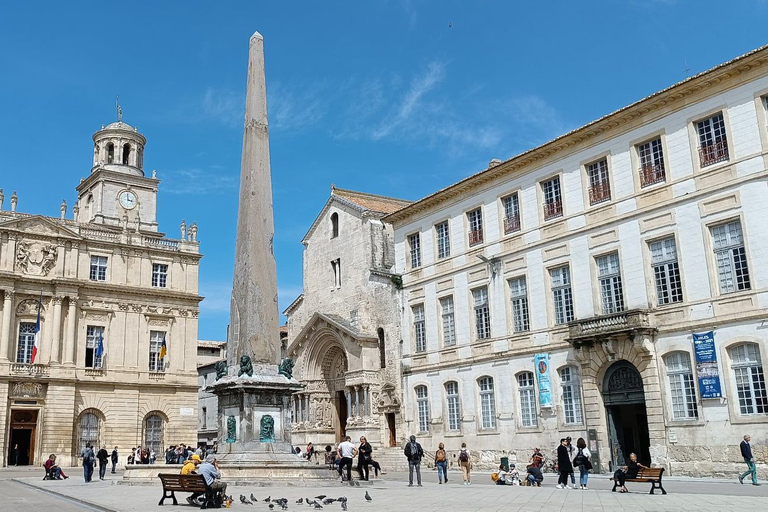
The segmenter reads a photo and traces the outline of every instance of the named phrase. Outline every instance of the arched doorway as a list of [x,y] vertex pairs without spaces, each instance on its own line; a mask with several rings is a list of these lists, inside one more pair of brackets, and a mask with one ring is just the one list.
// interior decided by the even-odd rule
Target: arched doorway
[[622,360],[615,363],[608,368],[603,381],[602,394],[605,407],[612,466],[611,470],[624,465],[630,453],[636,453],[640,463],[650,466],[650,441],[643,383],[642,377],[636,367],[626,360]]
[[333,405],[333,417],[332,421],[336,439],[340,439],[346,435],[346,426],[349,413],[349,405],[345,380],[348,367],[347,359],[345,354],[341,347],[335,345],[326,351],[322,359],[321,370],[322,379],[327,387],[331,402]]

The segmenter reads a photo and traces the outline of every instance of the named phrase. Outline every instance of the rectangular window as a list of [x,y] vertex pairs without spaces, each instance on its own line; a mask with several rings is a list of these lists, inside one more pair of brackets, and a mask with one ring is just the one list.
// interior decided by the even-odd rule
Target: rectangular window
[[699,148],[700,164],[702,168],[722,161],[728,160],[729,156],[724,119],[721,111],[720,113],[696,123],[696,126],[700,144]]
[[32,350],[33,350],[36,327],[36,323],[26,322],[22,322],[19,326],[19,333],[17,355],[16,362],[20,363],[31,364]]
[[550,270],[550,276],[552,288],[554,313],[556,324],[562,324],[570,322],[574,319],[572,292],[570,280],[570,272],[568,266],[559,267]]
[[437,238],[438,259],[442,259],[450,256],[450,243],[449,224],[447,220],[435,226]]
[[97,281],[105,281],[106,279],[107,264],[108,258],[103,256],[91,256],[90,265],[90,280]]
[[717,267],[719,286],[721,294],[750,289],[750,280],[742,231],[739,220],[711,227],[711,231]]
[[665,360],[670,387],[673,415],[674,419],[679,420],[696,419],[698,416],[695,387],[695,382],[692,371],[691,365],[690,354],[683,352],[676,352],[666,357]]
[[521,372],[517,377],[519,391],[521,411],[521,425],[524,427],[537,427],[537,422],[533,372]]
[[520,231],[521,227],[521,222],[520,215],[518,194],[514,193],[501,199],[504,209],[504,233],[508,234],[516,231]]
[[587,165],[587,173],[589,181],[589,193],[590,205],[593,205],[611,200],[611,195],[608,171],[607,160],[605,158]]
[[342,280],[341,270],[340,257],[335,260],[331,261],[332,270],[333,274],[333,288],[340,288]]
[[162,331],[150,331],[149,369],[149,371],[157,372],[164,371],[164,360],[160,356],[163,343],[165,339],[166,332]]
[[733,370],[736,383],[736,387],[739,403],[740,413],[744,415],[753,414],[763,414],[768,413],[768,396],[766,392],[765,380],[761,360],[759,345],[755,343],[746,343],[734,347],[730,349]]
[[660,137],[637,146],[637,151],[640,163],[640,177],[641,187],[646,187],[657,183],[664,182],[666,178],[663,150]]
[[509,281],[511,300],[512,304],[513,326],[515,332],[524,332],[530,329],[528,304],[526,278],[520,277]]
[[479,244],[483,242],[483,235],[482,212],[480,207],[467,213],[469,225],[469,245],[471,246]]
[[445,297],[440,300],[442,314],[443,342],[444,346],[451,346],[456,344],[455,328],[454,303],[452,297]]
[[201,414],[201,429],[206,431],[207,427],[207,409],[206,407],[202,407]]
[[414,326],[415,346],[416,352],[426,352],[426,335],[425,326],[424,305],[417,305],[412,308]]
[[476,327],[476,331],[478,339],[483,339],[490,338],[491,334],[488,295],[487,288],[485,287],[473,290],[472,292],[474,303],[474,307]]
[[541,186],[544,199],[544,219],[547,220],[558,217],[563,216],[563,209],[561,191],[560,181],[559,177],[555,177],[547,181],[541,183]]
[[410,258],[411,268],[417,268],[421,266],[421,259],[420,236],[419,232],[414,234],[410,235],[409,234],[408,239],[410,251]]
[[674,237],[670,237],[665,239],[650,243],[651,262],[655,280],[658,304],[662,305],[679,302],[683,300],[681,280],[676,250],[676,246]]
[[582,403],[579,384],[575,370],[571,367],[563,367],[559,372],[561,383],[561,388],[563,401],[564,423],[569,424],[579,424],[583,422]]
[[448,429],[452,431],[458,431],[461,429],[460,422],[461,419],[460,414],[460,405],[458,389],[458,384],[455,382],[449,382],[445,384],[446,390],[448,411]]
[[622,283],[619,259],[617,252],[596,258],[602,303],[602,310],[603,314],[611,314],[623,311],[624,307]]
[[167,287],[167,283],[168,265],[164,264],[154,263],[152,273],[152,287],[160,287],[164,288]]
[[494,394],[493,381],[492,377],[484,377],[478,380],[479,387],[481,410],[481,429],[496,429],[495,399]]
[[104,341],[103,340],[104,327],[100,326],[87,326],[85,361],[85,368],[101,368],[103,363],[101,355],[97,355],[99,343]]
[[425,432],[429,432],[430,428],[429,402],[428,393],[426,386],[418,386],[415,391],[416,391],[417,406],[419,427],[419,431],[423,433]]

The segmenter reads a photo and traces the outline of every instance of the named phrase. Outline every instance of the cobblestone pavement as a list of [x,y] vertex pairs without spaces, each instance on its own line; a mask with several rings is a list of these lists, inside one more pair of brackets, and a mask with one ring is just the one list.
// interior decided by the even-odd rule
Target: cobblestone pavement
[[[649,484],[628,484],[630,494],[611,493],[608,476],[598,475],[590,478],[590,490],[559,490],[554,487],[555,481],[551,475],[546,475],[545,485],[541,488],[492,486],[488,473],[474,474],[472,486],[462,486],[460,473],[452,473],[448,484],[438,485],[434,472],[424,471],[424,487],[407,487],[407,475],[392,472],[369,488],[352,488],[332,481],[319,487],[265,486],[246,485],[230,486],[229,493],[235,497],[234,509],[270,512],[267,504],[261,501],[254,505],[239,504],[239,494],[252,494],[261,500],[268,496],[289,498],[289,510],[315,510],[305,505],[295,504],[296,499],[324,495],[331,497],[347,496],[350,512],[384,510],[388,512],[469,511],[598,511],[763,511],[768,510],[768,486],[739,485],[737,481],[673,478],[665,479],[664,485],[669,494],[648,495]],[[181,493],[178,507],[157,505],[162,493],[160,485],[114,485],[121,476],[108,474],[106,481],[83,482],[81,469],[73,468],[68,473],[73,477],[65,481],[41,481],[42,472],[37,468],[33,470],[0,469],[0,510],[55,510],[61,512],[80,510],[131,511],[160,510],[192,510]],[[342,511],[338,503],[324,506],[324,511]],[[363,497],[367,490],[374,500],[367,502]]]

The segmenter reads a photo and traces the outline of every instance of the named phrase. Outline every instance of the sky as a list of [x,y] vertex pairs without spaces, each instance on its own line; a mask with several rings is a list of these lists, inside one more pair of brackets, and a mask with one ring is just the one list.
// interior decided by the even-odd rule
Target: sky
[[722,2],[670,0],[538,1],[379,0],[365,1],[138,1],[130,2],[6,2],[0,14],[0,185],[5,191],[7,209],[11,192],[17,190],[21,212],[58,216],[62,197],[72,206],[80,178],[91,172],[93,132],[116,119],[115,97],[119,95],[124,119],[146,136],[145,171],[156,169],[159,180],[158,215],[160,230],[177,239],[181,220],[198,222],[201,259],[199,339],[225,340],[233,268],[249,36],[256,30],[264,36],[265,45],[279,307],[281,312],[302,292],[302,238],[330,195],[330,186],[416,200],[485,168],[493,157],[504,160],[693,75],[768,43],[768,0]]

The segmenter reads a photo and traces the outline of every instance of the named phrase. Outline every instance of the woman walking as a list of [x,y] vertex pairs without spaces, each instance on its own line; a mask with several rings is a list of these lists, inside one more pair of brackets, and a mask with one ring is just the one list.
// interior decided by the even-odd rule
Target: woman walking
[[448,480],[447,475],[447,459],[446,452],[444,448],[444,443],[441,442],[435,454],[435,463],[438,472],[439,484],[442,484],[444,480],[446,484]]
[[584,490],[588,489],[587,485],[588,481],[589,471],[593,468],[590,459],[592,454],[586,446],[586,442],[583,438],[579,438],[576,443],[577,447],[577,452],[573,462],[575,466],[578,466],[580,473],[580,489]]
[[466,443],[461,443],[461,449],[459,455],[459,464],[462,471],[464,485],[471,485],[471,458],[470,453],[467,447]]
[[573,466],[570,459],[567,444],[567,440],[563,438],[560,445],[557,450],[558,467],[559,471],[559,476],[557,488],[560,489],[566,488],[570,489],[571,488],[568,484],[568,475],[573,472]]

